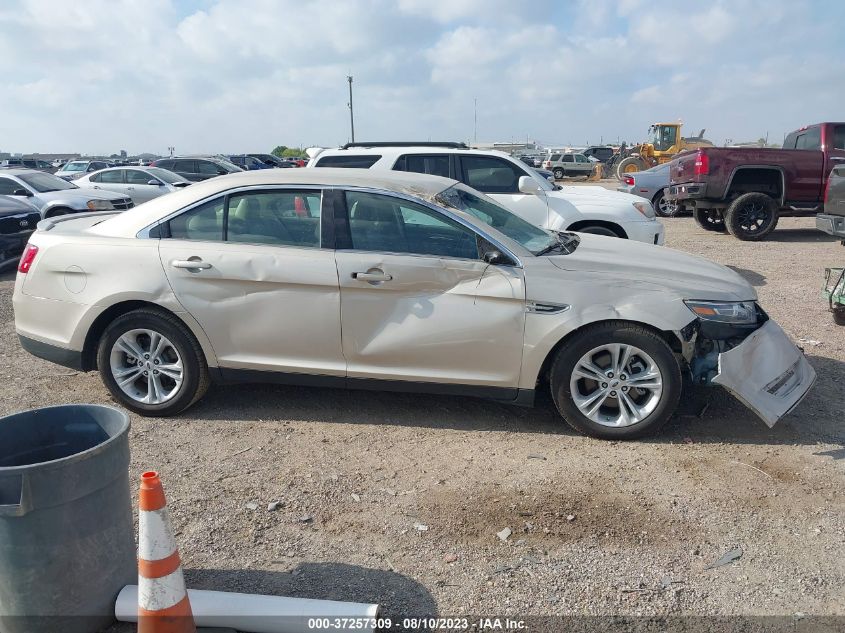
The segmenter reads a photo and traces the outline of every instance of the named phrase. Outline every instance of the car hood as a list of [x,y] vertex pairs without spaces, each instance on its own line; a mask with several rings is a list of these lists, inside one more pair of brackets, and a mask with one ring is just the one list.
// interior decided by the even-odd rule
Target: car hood
[[[617,209],[623,208],[632,212],[637,217],[638,211],[631,205],[635,202],[641,202],[643,198],[630,194],[606,189],[600,186],[562,186],[561,189],[548,192],[549,197],[563,199],[575,205],[580,209],[602,207]],[[647,218],[639,217],[642,221]]]
[[82,200],[86,201],[92,199],[107,200],[125,199],[127,195],[101,190],[96,190],[88,187],[84,187],[79,189],[73,189],[41,193],[37,194],[39,198],[46,201],[63,200]]
[[588,234],[579,234],[581,242],[577,249],[569,255],[557,255],[546,258],[557,268],[582,275],[593,273],[597,282],[604,277],[615,282],[650,290],[673,290],[682,299],[729,301],[756,300],[757,296],[754,288],[735,271],[705,259],[661,246],[656,246],[634,241]]

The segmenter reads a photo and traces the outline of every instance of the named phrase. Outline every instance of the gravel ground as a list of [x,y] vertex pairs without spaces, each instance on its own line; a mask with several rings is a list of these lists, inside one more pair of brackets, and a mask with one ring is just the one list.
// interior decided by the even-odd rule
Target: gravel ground
[[[816,387],[800,406],[771,430],[723,390],[695,388],[685,394],[681,409],[659,437],[631,443],[598,441],[577,435],[560,421],[547,396],[532,410],[466,398],[261,386],[219,387],[177,420],[131,418],[132,479],[148,468],[162,473],[189,587],[382,603],[387,615],[674,615],[845,615],[845,506],[841,493],[845,479],[845,330],[834,325],[818,292],[824,267],[844,263],[845,248],[813,229],[813,218],[786,218],[766,243],[746,243],[698,229],[690,218],[667,219],[667,246],[707,257],[734,268],[756,286],[765,309],[802,345],[819,375]],[[67,402],[110,403],[97,374],[80,374],[28,356],[16,342],[11,304],[13,276],[4,274],[0,286],[0,414]],[[718,568],[707,568],[734,547],[742,549],[741,559]],[[496,535],[506,527],[512,532],[505,542]],[[273,512],[266,507],[274,500],[283,504]]]

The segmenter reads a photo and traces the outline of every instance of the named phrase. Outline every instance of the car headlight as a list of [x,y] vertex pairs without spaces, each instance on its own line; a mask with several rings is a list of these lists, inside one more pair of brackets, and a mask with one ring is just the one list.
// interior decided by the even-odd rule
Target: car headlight
[[751,301],[739,302],[716,302],[694,301],[685,301],[686,306],[700,319],[738,325],[745,325],[757,323],[757,311],[755,302]]
[[111,210],[114,208],[111,202],[107,200],[87,200],[87,206],[90,210],[94,211],[98,211]]
[[631,204],[644,216],[649,219],[654,219],[656,216],[655,211],[652,205],[649,201],[636,201]]

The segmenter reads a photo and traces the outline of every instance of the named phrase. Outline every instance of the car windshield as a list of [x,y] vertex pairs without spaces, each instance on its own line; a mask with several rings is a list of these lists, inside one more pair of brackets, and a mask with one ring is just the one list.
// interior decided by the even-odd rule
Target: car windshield
[[457,184],[443,191],[434,198],[440,204],[460,210],[470,214],[505,235],[536,255],[546,253],[556,249],[562,242],[559,234],[541,229],[520,218],[492,200],[460,184]]
[[165,182],[171,184],[185,182],[185,179],[170,171],[165,169],[155,167],[147,168],[147,172]]
[[32,173],[17,176],[24,182],[37,192],[43,193],[61,190],[66,190],[79,188],[74,184],[50,174],[42,173]]
[[229,160],[218,159],[216,158],[211,161],[227,170],[227,172],[231,173],[243,171],[243,169]]
[[61,169],[64,171],[69,171],[73,172],[78,171],[83,171],[87,168],[88,162],[72,162],[67,164]]

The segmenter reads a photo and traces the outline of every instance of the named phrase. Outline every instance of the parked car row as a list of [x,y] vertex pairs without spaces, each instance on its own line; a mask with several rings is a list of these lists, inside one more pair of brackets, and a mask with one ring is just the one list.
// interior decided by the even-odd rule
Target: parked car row
[[565,187],[554,185],[531,168],[508,154],[491,150],[476,150],[457,143],[355,143],[340,148],[322,150],[310,161],[308,167],[338,167],[415,172],[452,178],[488,195],[520,217],[539,227],[556,231],[576,231],[630,239],[660,245],[664,243],[664,227],[656,218],[651,203],[636,196],[607,190],[601,186]]
[[35,229],[38,222],[42,219],[39,210],[27,202],[5,195],[0,195],[0,271],[4,270],[18,261],[30,236]]
[[81,188],[54,175],[34,170],[0,170],[0,195],[9,196],[34,206],[44,219],[74,213],[93,211],[122,211],[132,208],[134,204],[132,198],[122,193]]

